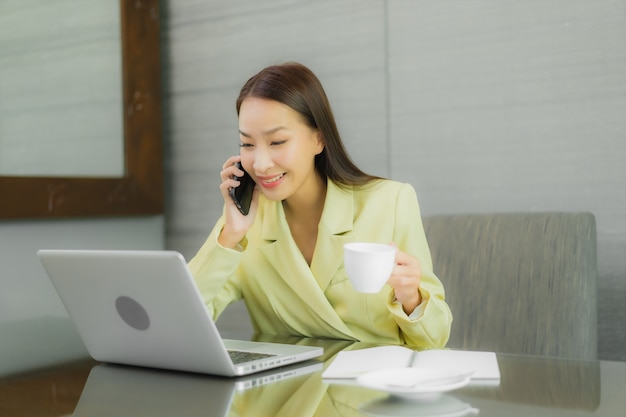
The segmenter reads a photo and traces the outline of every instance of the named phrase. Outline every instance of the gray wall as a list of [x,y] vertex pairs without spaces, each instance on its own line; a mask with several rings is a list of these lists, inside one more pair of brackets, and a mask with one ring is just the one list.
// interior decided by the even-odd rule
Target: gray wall
[[626,360],[624,332],[626,287],[626,0],[487,0],[289,1],[283,0],[222,2],[218,1],[169,0],[163,3],[163,57],[169,199],[166,244],[190,258],[200,246],[221,211],[222,201],[218,191],[220,166],[227,157],[239,151],[234,101],[242,82],[265,65],[296,59],[313,68],[325,85],[348,149],[362,168],[373,173],[412,183],[416,188],[424,214],[515,211],[590,211],[596,215],[599,247],[600,325],[600,353],[603,357]]
[[[123,152],[121,103],[119,9],[115,1],[88,5],[76,0],[49,1],[41,0],[37,2],[1,2],[0,11],[0,175],[119,176],[123,170]],[[60,300],[36,256],[37,250],[44,248],[85,249],[162,249],[165,245],[165,216],[148,217],[45,220],[0,220],[0,371],[0,376],[86,356],[86,351]],[[1,195],[0,205],[13,196]]]
[[134,218],[18,221],[0,221],[0,359],[0,376],[85,357],[87,353],[59,297],[53,287],[36,255],[38,249],[164,249],[164,216]]

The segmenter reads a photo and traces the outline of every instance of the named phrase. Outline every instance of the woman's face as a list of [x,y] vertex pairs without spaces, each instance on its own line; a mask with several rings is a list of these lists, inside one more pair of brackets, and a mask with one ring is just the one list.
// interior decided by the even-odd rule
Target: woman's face
[[323,151],[323,142],[318,130],[310,128],[299,113],[287,106],[277,101],[252,97],[247,97],[241,104],[239,114],[239,127],[241,147],[240,151],[243,167],[261,188],[265,196],[270,200],[281,201],[301,193],[307,193],[318,184],[314,164],[315,156]]

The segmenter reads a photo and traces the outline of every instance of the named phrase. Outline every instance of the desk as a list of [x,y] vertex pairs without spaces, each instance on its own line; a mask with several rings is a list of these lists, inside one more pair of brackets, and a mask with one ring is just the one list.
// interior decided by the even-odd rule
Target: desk
[[[272,376],[286,369],[263,373],[263,384],[244,378],[233,379],[194,374],[103,364],[87,359],[0,377],[0,416],[189,416],[269,416],[303,417],[395,415],[411,416],[424,409],[422,404],[392,399],[387,394],[352,385],[329,385],[321,379],[322,370],[341,349],[356,349],[370,346],[341,341],[290,338],[276,341],[323,346],[326,354],[319,360],[287,368],[293,374],[271,382]],[[626,411],[626,362],[578,361],[503,354],[498,356],[502,378],[499,386],[468,386],[446,394],[438,400],[450,405],[465,405],[479,410],[479,417],[499,416],[624,416]]]

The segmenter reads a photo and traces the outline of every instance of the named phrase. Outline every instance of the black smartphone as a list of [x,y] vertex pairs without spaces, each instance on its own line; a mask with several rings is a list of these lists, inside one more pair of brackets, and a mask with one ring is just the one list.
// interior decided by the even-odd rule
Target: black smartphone
[[242,177],[235,176],[234,179],[240,181],[239,186],[230,189],[230,195],[238,209],[243,215],[247,215],[249,211],[252,199],[253,190],[255,186],[255,183],[248,173],[243,168],[240,162],[236,162],[236,166],[244,172],[244,176]]

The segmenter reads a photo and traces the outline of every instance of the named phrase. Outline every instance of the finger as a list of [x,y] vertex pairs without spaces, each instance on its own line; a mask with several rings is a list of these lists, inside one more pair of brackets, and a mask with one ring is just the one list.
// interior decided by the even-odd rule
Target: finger
[[403,251],[399,250],[398,250],[396,254],[396,264],[403,265],[415,265],[419,270],[420,268],[418,259],[411,255]]
[[228,178],[221,183],[219,187],[220,189],[221,190],[227,194],[229,193],[231,189],[236,187],[239,186],[240,182],[234,179],[230,178]]
[[396,277],[411,276],[416,276],[418,271],[413,267],[406,264],[396,264],[393,269],[392,272],[392,276]]
[[220,173],[220,177],[222,181],[225,181],[229,179],[233,179],[233,177],[238,176],[236,177],[241,177],[245,174],[243,170],[239,169],[236,165],[230,165],[223,169]]
[[237,162],[241,161],[241,156],[239,155],[234,155],[230,157],[229,157],[222,166],[222,170],[234,165]]
[[419,286],[421,279],[421,270],[419,262],[415,257],[399,251],[399,258],[397,257],[396,262],[389,280],[390,285],[395,288],[407,286]]
[[231,202],[234,204],[231,197],[230,198],[230,193],[231,189],[238,186],[240,182],[233,179],[228,179],[226,180],[220,184],[219,188],[222,195],[226,203]]

